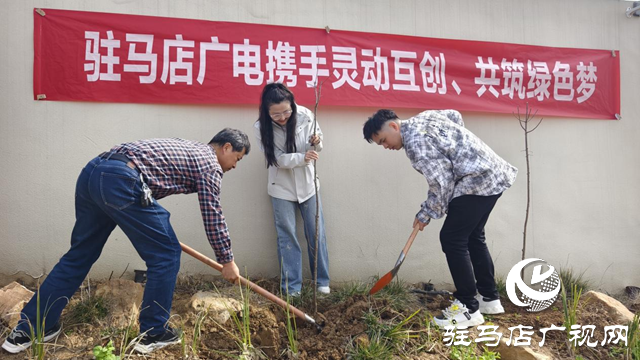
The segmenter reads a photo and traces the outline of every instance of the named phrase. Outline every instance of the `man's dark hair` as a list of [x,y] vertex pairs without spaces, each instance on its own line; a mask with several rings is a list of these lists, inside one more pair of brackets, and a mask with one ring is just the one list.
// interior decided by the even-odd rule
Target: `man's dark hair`
[[230,143],[232,147],[234,152],[242,152],[243,148],[245,151],[245,155],[249,154],[251,146],[247,135],[243,131],[235,129],[229,128],[225,128],[215,135],[209,143],[210,144],[215,144],[221,146],[225,145],[226,143]]
[[387,121],[395,120],[399,118],[393,110],[385,109],[380,109],[372,116],[368,118],[364,125],[363,129],[364,139],[370,143],[373,141],[372,136],[376,134],[380,131],[382,127]]

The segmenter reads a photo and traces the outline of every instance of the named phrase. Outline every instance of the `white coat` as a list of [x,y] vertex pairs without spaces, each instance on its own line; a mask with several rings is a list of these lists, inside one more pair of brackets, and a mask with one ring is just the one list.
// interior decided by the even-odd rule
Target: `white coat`
[[[286,128],[273,123],[274,147],[274,153],[279,166],[269,166],[268,171],[268,194],[273,197],[285,200],[301,203],[316,195],[313,180],[313,162],[306,163],[304,159],[306,151],[314,149],[309,140],[313,133],[313,113],[303,106],[297,105],[297,119],[295,141],[297,153],[286,153]],[[256,122],[254,126],[255,135],[260,145],[260,149],[264,152],[261,140],[260,123]],[[317,134],[320,138],[320,143],[315,146],[315,152],[321,152],[323,135],[318,124],[316,123]],[[316,178],[319,190],[319,182]]]

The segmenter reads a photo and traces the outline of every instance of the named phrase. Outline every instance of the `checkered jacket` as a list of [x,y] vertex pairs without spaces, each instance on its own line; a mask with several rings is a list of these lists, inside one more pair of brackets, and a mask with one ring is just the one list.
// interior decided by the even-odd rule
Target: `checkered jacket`
[[448,205],[451,200],[462,195],[472,195],[487,196],[500,194],[512,185],[517,175],[517,169],[498,156],[493,150],[465,127],[460,113],[454,110],[431,110],[423,112],[408,120],[401,122],[401,134],[405,151],[415,169],[427,179],[429,186],[427,200],[422,203],[421,209],[416,216],[421,222],[428,223],[431,218],[436,219],[443,217],[448,212]]
[[175,138],[169,139],[153,139],[121,144],[110,149],[115,152],[124,154],[129,157],[143,174],[154,198],[158,200],[170,195],[197,193],[199,201],[206,234],[219,263],[227,263],[233,260],[230,237],[220,202],[221,183],[223,172],[212,147],[199,142]]

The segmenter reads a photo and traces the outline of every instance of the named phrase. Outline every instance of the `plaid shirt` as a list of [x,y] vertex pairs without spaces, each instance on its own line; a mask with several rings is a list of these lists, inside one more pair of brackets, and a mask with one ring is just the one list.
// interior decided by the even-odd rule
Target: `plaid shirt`
[[421,222],[428,223],[431,218],[437,219],[443,217],[448,212],[448,205],[451,200],[462,195],[472,195],[487,196],[500,194],[512,185],[517,175],[517,169],[498,156],[493,150],[465,127],[460,113],[454,110],[431,110],[425,111],[406,121],[401,122],[401,134],[405,150],[415,170],[424,175],[428,182],[429,188],[427,200],[421,204],[421,209],[416,216]]
[[223,173],[213,148],[203,143],[175,138],[169,139],[152,139],[126,143],[113,147],[111,151],[124,154],[130,158],[144,175],[147,183],[153,194],[154,198],[158,200],[173,194],[188,194],[197,192],[206,233],[209,241],[216,255],[218,262],[227,263],[233,260],[229,233],[219,200]]

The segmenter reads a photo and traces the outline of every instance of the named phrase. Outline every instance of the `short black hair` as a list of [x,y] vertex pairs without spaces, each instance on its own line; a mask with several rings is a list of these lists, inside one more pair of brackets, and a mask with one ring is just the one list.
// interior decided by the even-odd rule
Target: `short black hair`
[[231,128],[225,128],[215,135],[209,143],[210,144],[215,144],[221,146],[225,145],[226,143],[230,143],[232,147],[234,152],[242,152],[243,148],[245,151],[245,155],[249,154],[251,145],[250,144],[247,134],[240,130]]
[[370,143],[373,141],[372,136],[376,134],[380,131],[382,127],[387,121],[395,120],[399,118],[393,110],[385,109],[380,109],[365,122],[363,129],[364,139]]

